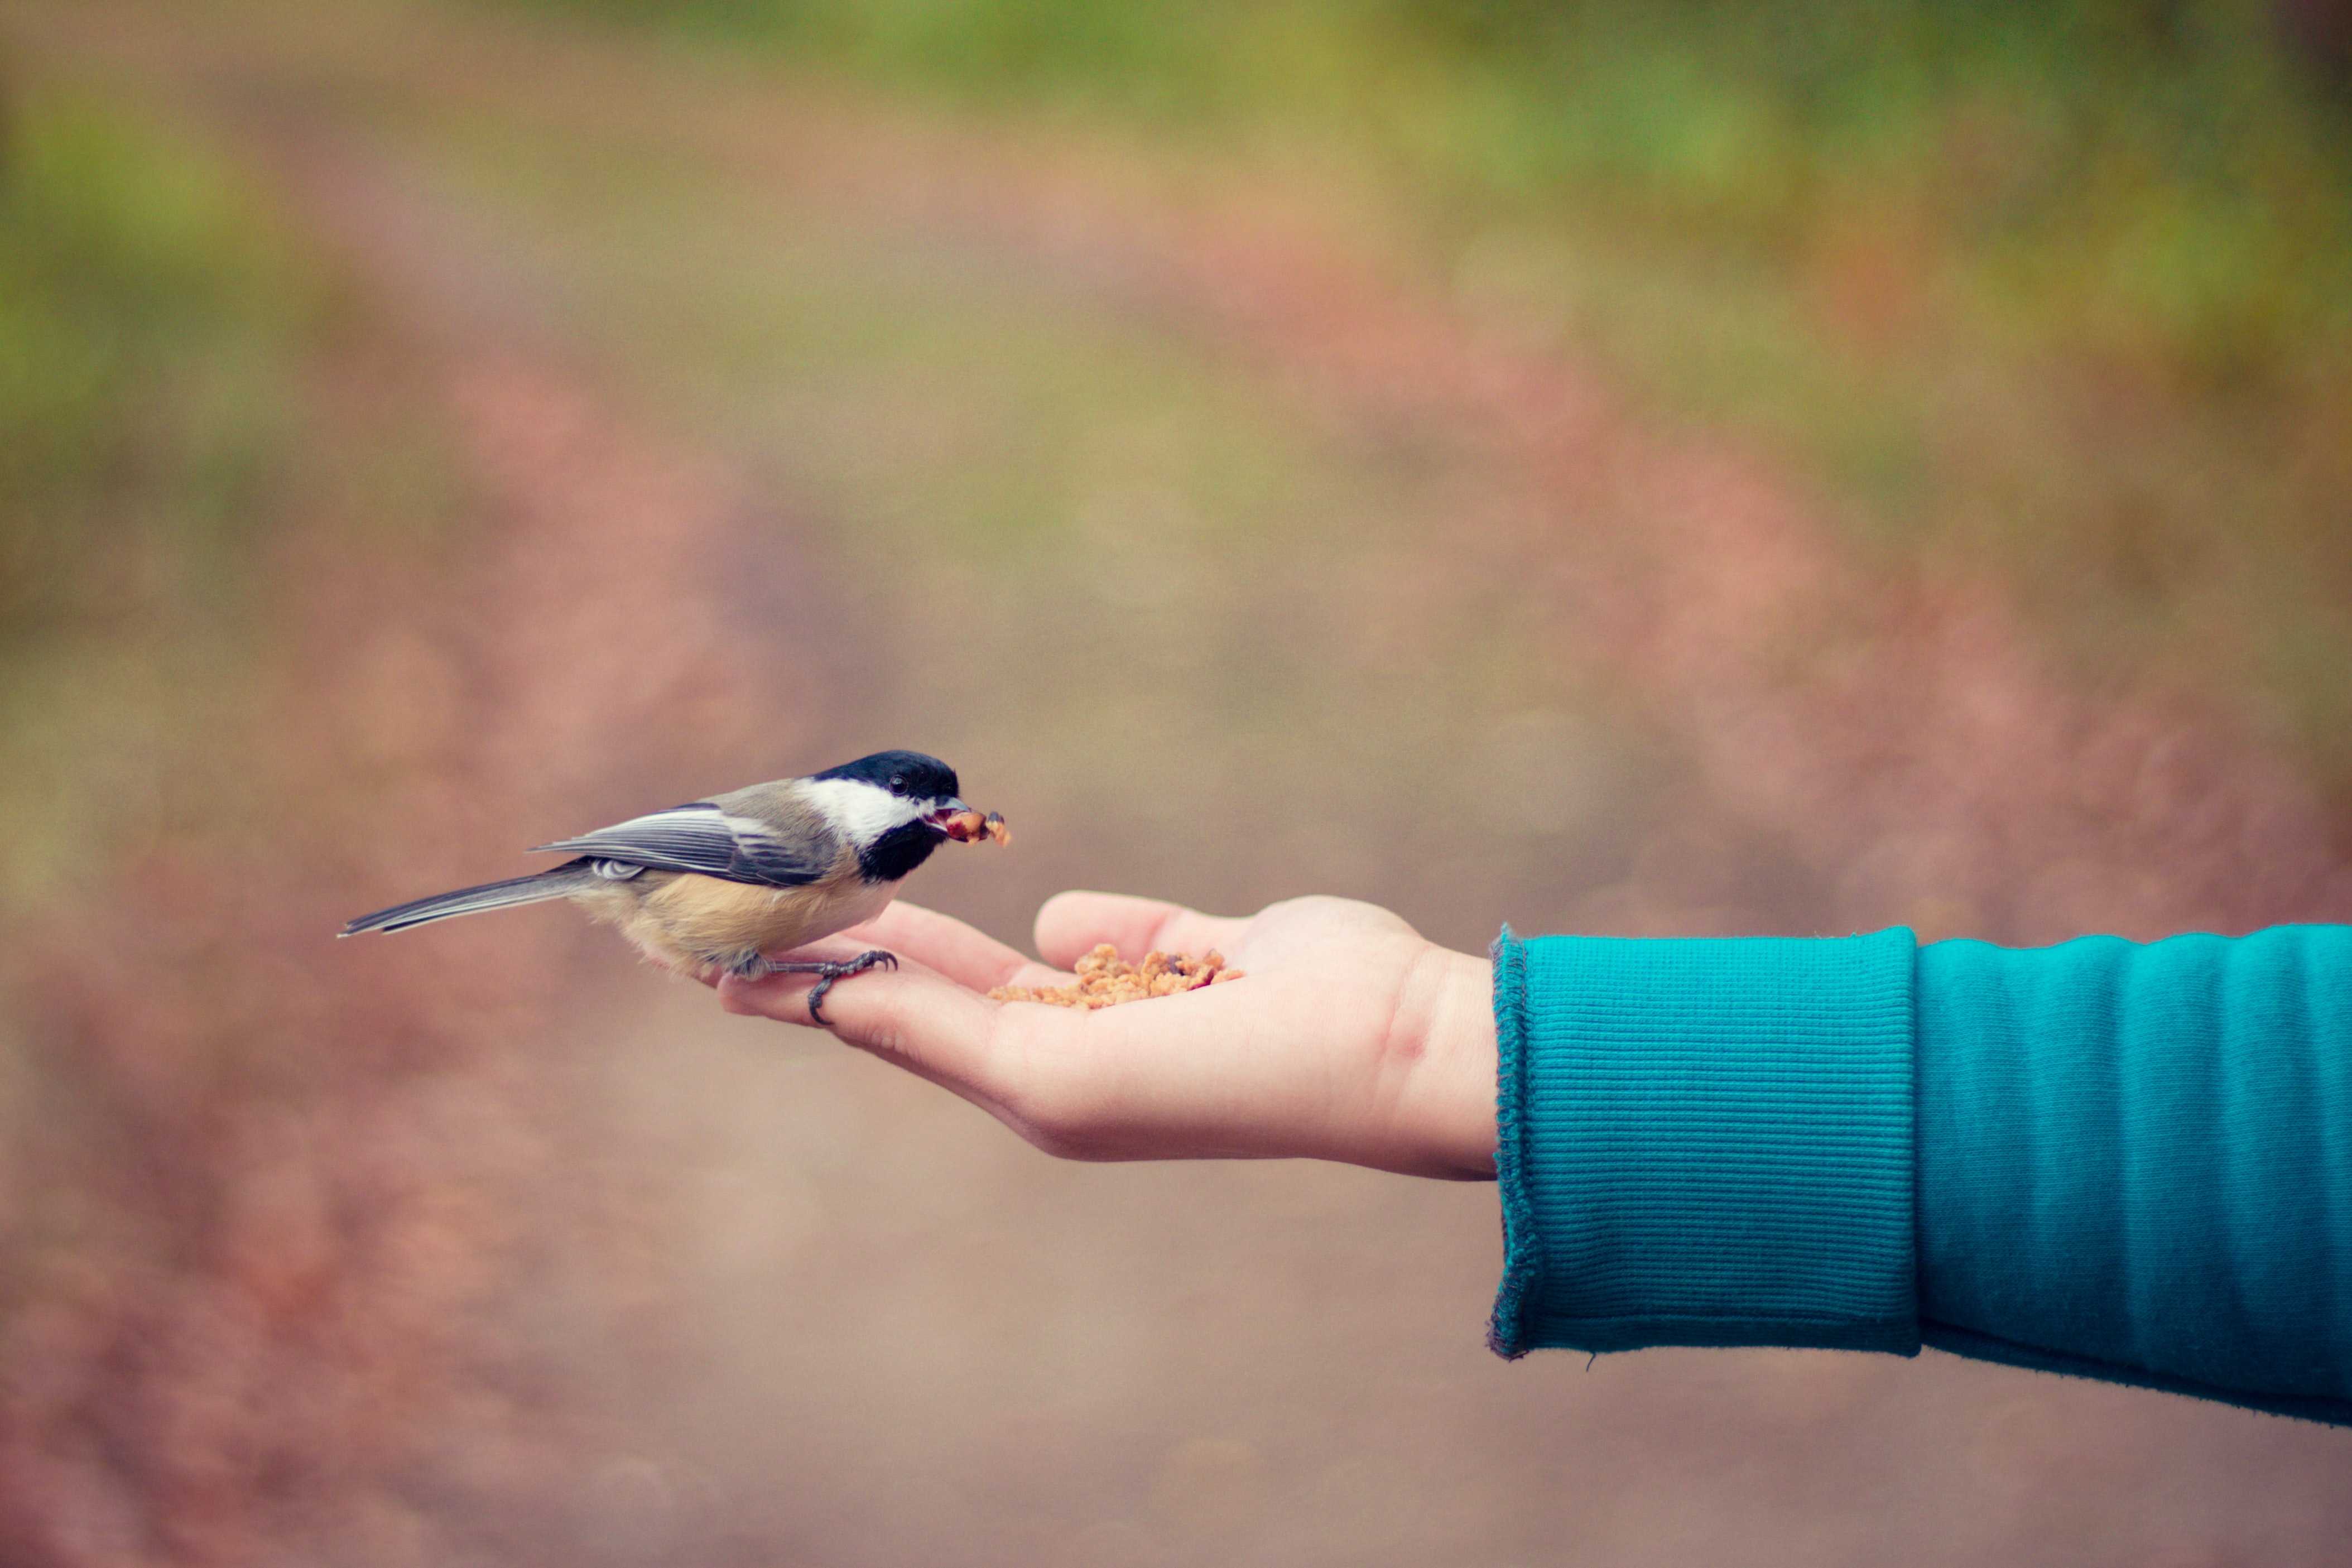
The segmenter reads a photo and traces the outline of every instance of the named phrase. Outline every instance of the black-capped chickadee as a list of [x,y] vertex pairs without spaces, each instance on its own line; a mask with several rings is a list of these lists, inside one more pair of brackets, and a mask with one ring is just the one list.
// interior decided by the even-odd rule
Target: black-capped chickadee
[[1001,818],[974,832],[980,816],[960,798],[956,773],[936,757],[889,750],[806,776],[756,784],[537,847],[577,857],[542,873],[451,891],[385,909],[351,921],[341,935],[397,931],[450,917],[559,898],[583,904],[595,919],[612,922],[656,963],[702,977],[799,973],[820,976],[808,999],[812,1016],[822,1023],[821,1002],[835,981],[896,959],[877,949],[846,963],[779,962],[764,954],[791,950],[873,918],[943,839],[1001,836]]

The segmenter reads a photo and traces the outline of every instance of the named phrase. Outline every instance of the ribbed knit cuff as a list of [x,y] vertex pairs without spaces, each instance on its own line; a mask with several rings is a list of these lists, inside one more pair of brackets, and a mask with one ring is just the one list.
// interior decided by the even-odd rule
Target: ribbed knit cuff
[[1610,1352],[1664,1344],[1796,1346],[1917,1352],[1913,1052],[1913,936],[1902,930],[1843,939],[1654,940],[1551,937],[1521,943],[1507,928],[1494,948],[1499,1067],[1497,1166],[1506,1232],[1506,1261],[1489,1344],[1506,1357],[1547,1346]]

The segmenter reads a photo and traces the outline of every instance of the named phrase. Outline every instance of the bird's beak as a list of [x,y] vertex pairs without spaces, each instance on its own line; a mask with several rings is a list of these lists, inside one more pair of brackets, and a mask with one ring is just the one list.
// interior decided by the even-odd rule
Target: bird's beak
[[950,797],[936,804],[927,819],[933,826],[941,826],[972,809],[961,798]]

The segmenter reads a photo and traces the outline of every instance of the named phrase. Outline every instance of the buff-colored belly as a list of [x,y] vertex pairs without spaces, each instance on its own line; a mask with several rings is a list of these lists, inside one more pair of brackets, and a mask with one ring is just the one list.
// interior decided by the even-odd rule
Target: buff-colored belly
[[[831,886],[781,889],[688,874],[647,872],[638,879],[584,892],[580,899],[598,918],[614,921],[648,956],[680,972],[698,973],[732,967],[752,955],[783,952],[871,918],[889,904],[896,884],[868,884],[851,875]],[[657,875],[664,880],[639,887]]]

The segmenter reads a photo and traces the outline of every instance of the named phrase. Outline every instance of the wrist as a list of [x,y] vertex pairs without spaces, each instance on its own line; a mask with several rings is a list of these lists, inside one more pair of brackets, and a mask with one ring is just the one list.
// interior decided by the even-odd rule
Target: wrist
[[1498,1055],[1493,1002],[1493,968],[1489,960],[1434,947],[1417,971],[1423,993],[1412,1011],[1421,1026],[1417,1067],[1425,1082],[1419,1107],[1426,1156],[1425,1174],[1461,1180],[1494,1180],[1496,1149],[1496,1089]]

